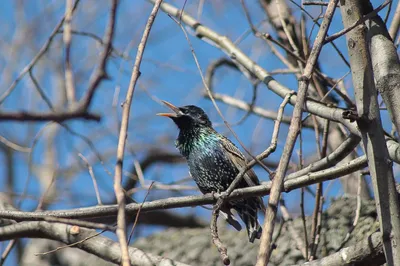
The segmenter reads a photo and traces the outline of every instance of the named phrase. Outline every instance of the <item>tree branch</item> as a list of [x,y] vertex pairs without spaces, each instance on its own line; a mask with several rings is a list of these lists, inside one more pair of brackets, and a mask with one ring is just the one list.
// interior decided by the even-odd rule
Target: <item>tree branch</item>
[[[120,246],[115,242],[110,239],[99,235],[93,236],[97,234],[96,231],[60,223],[51,223],[43,221],[32,221],[28,222],[24,222],[3,227],[0,227],[0,241],[4,241],[19,238],[45,238],[59,241],[71,246],[76,247],[101,258],[105,260],[119,265],[121,262],[121,255]],[[174,265],[185,266],[186,264],[158,256],[146,253],[138,249],[129,246],[128,251],[129,260],[132,265],[142,266],[147,265],[151,266],[156,265]]]
[[279,165],[272,183],[271,191],[266,211],[262,237],[256,266],[267,266],[271,253],[271,244],[277,209],[283,186],[284,179],[287,169],[294,147],[300,127],[302,119],[303,106],[306,96],[309,83],[312,76],[313,70],[316,64],[327,33],[337,4],[339,0],[331,0],[327,8],[325,16],[311,51],[304,70],[303,79],[299,81],[299,86],[297,98],[292,117],[287,138]]
[[[105,206],[88,207],[70,210],[45,211],[27,212],[22,211],[0,210],[0,219],[9,219],[17,221],[30,221],[41,220],[49,216],[64,218],[88,220],[96,222],[102,217],[116,217],[118,210],[118,205],[103,205]],[[334,179],[364,168],[367,164],[366,156],[362,156],[346,164],[319,171],[314,173],[309,173],[302,176],[285,181],[283,191],[288,192],[303,187],[325,181]],[[154,210],[167,209],[213,204],[224,194],[209,194],[193,196],[175,197],[145,202],[141,208],[141,213],[149,212]],[[250,197],[268,195],[271,189],[272,181],[257,186],[234,190],[226,199],[238,199]],[[136,203],[131,203],[126,206],[126,212],[129,217],[135,215],[142,204]]]

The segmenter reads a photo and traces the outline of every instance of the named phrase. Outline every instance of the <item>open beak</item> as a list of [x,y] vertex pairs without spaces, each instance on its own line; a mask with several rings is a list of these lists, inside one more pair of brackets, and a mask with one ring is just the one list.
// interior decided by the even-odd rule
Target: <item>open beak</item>
[[182,115],[182,113],[179,108],[178,108],[172,104],[166,101],[162,100],[161,100],[165,105],[173,111],[173,113],[157,113],[158,116],[162,116],[166,117],[175,118],[181,115]]

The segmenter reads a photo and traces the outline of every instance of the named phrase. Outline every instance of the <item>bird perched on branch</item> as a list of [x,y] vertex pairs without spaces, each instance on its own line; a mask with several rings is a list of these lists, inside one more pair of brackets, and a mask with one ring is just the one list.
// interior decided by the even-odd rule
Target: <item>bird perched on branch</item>
[[[186,159],[188,163],[190,173],[202,193],[222,192],[226,190],[238,174],[241,169],[246,166],[246,160],[244,156],[236,146],[231,141],[214,130],[211,122],[205,112],[199,107],[192,105],[177,107],[165,101],[162,102],[174,112],[170,113],[159,113],[158,115],[171,118],[178,127],[180,131],[176,142],[176,146],[180,152]],[[232,200],[222,206],[220,212],[231,225],[240,232],[241,228],[239,222],[235,219],[230,210],[235,209],[246,226],[250,242],[253,242],[255,238],[261,238],[262,229],[257,218],[258,210],[262,208],[263,204],[260,197],[251,197],[251,198]],[[260,183],[254,171],[249,169],[236,188],[242,188],[261,184]]]

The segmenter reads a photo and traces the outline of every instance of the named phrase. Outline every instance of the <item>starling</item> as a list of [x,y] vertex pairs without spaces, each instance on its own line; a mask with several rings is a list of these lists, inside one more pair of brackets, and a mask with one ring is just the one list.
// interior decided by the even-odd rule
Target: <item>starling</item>
[[[179,108],[165,101],[162,102],[174,112],[172,113],[161,113],[157,115],[171,118],[180,130],[179,135],[175,143],[177,148],[186,159],[189,167],[190,174],[203,194],[207,193],[220,192],[226,191],[235,178],[238,174],[240,169],[246,166],[246,160],[244,156],[236,146],[231,141],[214,130],[211,122],[205,112],[199,107],[192,105],[184,106]],[[228,222],[236,229],[240,231],[241,227],[238,221],[235,219],[230,210],[234,208],[246,226],[250,243],[256,238],[260,239],[262,230],[257,218],[258,210],[262,208],[263,204],[260,197],[249,198],[229,201],[222,207],[220,212]],[[261,184],[260,183],[254,171],[250,169],[236,188],[242,188]]]

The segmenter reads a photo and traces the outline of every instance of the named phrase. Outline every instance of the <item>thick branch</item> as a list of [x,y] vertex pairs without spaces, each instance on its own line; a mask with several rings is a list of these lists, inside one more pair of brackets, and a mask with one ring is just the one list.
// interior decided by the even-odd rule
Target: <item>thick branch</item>
[[[396,48],[388,32],[384,21],[377,15],[373,17],[366,23],[368,28],[367,39],[368,40],[376,88],[378,90],[382,97],[389,113],[392,121],[396,128],[397,133],[400,134],[400,60],[399,60]],[[371,6],[365,5],[364,12],[369,12],[372,8]]]
[[[366,41],[365,27],[358,27],[346,35],[347,45],[350,59],[358,116],[356,119],[361,132],[365,151],[367,155],[369,168],[372,179],[377,210],[379,218],[386,258],[388,265],[396,265],[395,261],[400,262],[400,233],[400,219],[399,215],[400,211],[395,185],[391,160],[390,160],[382,126],[374,81],[374,75],[371,64],[371,60]],[[371,3],[364,1],[359,0],[355,1],[342,1],[340,7],[343,19],[344,26],[348,27],[361,18],[364,10]]]
[[380,233],[376,232],[366,238],[362,241],[352,246],[346,247],[335,253],[318,260],[313,261],[297,265],[312,266],[332,266],[336,265],[347,266],[361,266],[366,265],[373,266],[377,266],[381,265],[385,263],[385,258],[383,252],[383,246]]
[[[45,238],[59,241],[78,248],[95,255],[105,260],[119,265],[121,262],[121,254],[119,244],[107,238],[100,235],[96,231],[68,225],[58,223],[52,223],[41,221],[32,221],[28,222],[24,222],[3,227],[0,227],[0,241],[3,241],[20,238]],[[131,247],[128,248],[130,264],[141,266],[147,265],[151,266],[156,265],[178,265],[183,266],[187,264],[182,263],[158,256],[146,253],[138,249]]]

